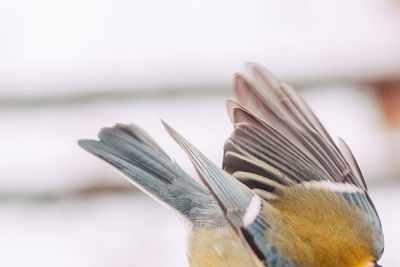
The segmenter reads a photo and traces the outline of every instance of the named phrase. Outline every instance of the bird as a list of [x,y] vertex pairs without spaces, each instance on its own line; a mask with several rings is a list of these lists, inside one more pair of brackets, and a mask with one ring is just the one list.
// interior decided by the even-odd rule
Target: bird
[[167,123],[162,121],[167,132],[187,154],[194,166],[201,182],[194,179],[183,170],[145,131],[135,124],[119,124],[101,129],[97,140],[82,139],[77,142],[84,149],[112,165],[135,185],[153,198],[176,211],[189,226],[187,249],[188,264],[192,267],[233,267],[237,266],[256,267],[377,267],[384,250],[384,240],[381,222],[375,207],[368,193],[367,185],[360,169],[348,145],[340,138],[335,142],[297,90],[279,79],[266,69],[254,63],[248,63],[245,73],[234,74],[234,93],[236,99],[228,99],[226,103],[228,115],[233,125],[233,132],[223,146],[223,158],[222,167],[216,165]]

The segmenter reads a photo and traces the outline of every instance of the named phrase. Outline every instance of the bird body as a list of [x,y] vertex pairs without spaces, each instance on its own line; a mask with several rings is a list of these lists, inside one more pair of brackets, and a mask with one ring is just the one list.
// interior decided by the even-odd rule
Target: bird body
[[235,76],[235,94],[238,100],[227,100],[228,114],[234,126],[234,131],[225,143],[222,169],[213,163],[171,127],[163,122],[167,131],[189,156],[203,184],[198,183],[185,172],[138,126],[121,124],[100,130],[99,140],[80,140],[79,143],[83,148],[111,164],[146,193],[177,211],[190,226],[187,255],[191,267],[209,266],[218,267],[246,266],[253,267],[343,267],[365,267],[376,266],[384,248],[381,224],[361,172],[350,150],[343,140],[334,143],[329,135],[312,111],[297,92],[257,65],[250,65],[251,78],[239,74]]
[[340,192],[334,192],[321,188],[310,188],[303,185],[296,185],[286,189],[278,199],[272,200],[265,206],[264,215],[266,219],[270,224],[270,229],[279,229],[266,231],[266,237],[274,247],[278,248],[278,252],[299,267],[316,266],[364,266],[374,258],[369,252],[375,250],[372,246],[376,237],[372,236],[373,230],[373,225],[360,210],[353,206],[348,204],[346,200],[340,196]]
[[214,267],[223,266],[240,267],[244,266],[253,267],[262,267],[263,265],[257,257],[250,251],[246,248],[231,227],[227,223],[226,225],[208,229],[201,228],[192,230],[188,238],[188,249],[187,254],[190,267]]

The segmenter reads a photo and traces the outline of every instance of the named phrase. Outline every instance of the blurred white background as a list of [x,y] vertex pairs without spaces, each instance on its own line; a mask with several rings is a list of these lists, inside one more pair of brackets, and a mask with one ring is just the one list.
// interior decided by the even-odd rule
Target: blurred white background
[[387,246],[381,264],[385,266],[400,266],[396,253],[399,249],[400,193],[400,110],[400,2],[394,0],[282,1],[159,1],[86,0],[76,1],[20,1],[2,0],[0,4],[0,191],[0,266],[187,266],[184,252],[185,228],[175,215],[136,190],[108,166],[79,148],[75,140],[85,137],[94,138],[99,128],[119,122],[135,123],[147,130],[182,167],[195,175],[190,163],[161,127],[159,118],[166,120],[216,162],[221,162],[223,143],[232,131],[223,101],[231,96],[232,74],[243,70],[243,62],[254,61],[265,66],[284,80],[301,89],[306,99],[333,136],[341,136],[349,143],[363,171],[382,220]]

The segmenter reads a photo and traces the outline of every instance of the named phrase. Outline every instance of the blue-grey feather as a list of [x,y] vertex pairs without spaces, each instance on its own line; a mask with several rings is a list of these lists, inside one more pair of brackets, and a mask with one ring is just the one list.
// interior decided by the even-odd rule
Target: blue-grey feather
[[222,212],[213,198],[205,187],[198,183],[187,174],[183,169],[170,159],[166,153],[142,130],[138,127],[133,125],[123,125],[119,124],[111,128],[105,128],[100,131],[99,136],[100,141],[83,139],[79,141],[79,145],[89,152],[106,161],[128,177],[133,183],[137,185],[147,194],[165,203],[177,211],[184,217],[191,221],[195,226],[210,227],[214,226],[223,220]]

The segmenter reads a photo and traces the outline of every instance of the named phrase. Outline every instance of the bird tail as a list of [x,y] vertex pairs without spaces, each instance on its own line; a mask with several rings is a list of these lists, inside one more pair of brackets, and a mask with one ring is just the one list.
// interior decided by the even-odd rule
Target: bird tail
[[104,128],[98,133],[99,140],[82,139],[77,142],[84,149],[107,162],[125,175],[130,181],[147,194],[171,207],[196,226],[202,226],[204,227],[211,226],[219,221],[215,218],[223,218],[222,213],[211,195],[205,187],[198,183],[193,179],[163,151],[153,139],[143,130],[135,125],[130,125],[118,124],[110,128]]

